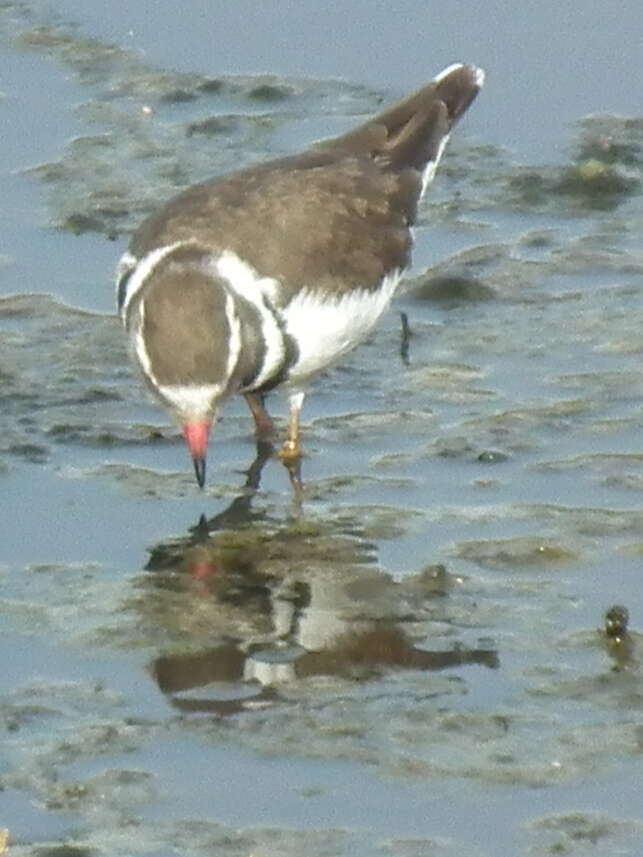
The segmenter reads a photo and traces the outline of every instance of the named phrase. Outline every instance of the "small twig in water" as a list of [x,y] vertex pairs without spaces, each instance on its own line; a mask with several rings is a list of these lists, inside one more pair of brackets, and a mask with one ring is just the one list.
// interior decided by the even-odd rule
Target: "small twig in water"
[[413,334],[410,327],[407,314],[404,312],[400,312],[401,322],[401,340],[400,353],[402,361],[405,366],[409,366],[411,361],[409,354],[410,340]]

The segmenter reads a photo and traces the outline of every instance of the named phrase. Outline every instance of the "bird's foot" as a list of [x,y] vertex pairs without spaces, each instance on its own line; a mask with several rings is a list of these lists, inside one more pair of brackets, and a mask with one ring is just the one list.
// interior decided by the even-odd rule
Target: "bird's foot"
[[302,449],[298,441],[290,439],[285,441],[277,455],[287,469],[296,498],[300,498],[303,488],[303,484],[301,476],[301,469]]
[[303,452],[299,440],[287,439],[283,444],[278,453],[278,457],[286,464],[300,462],[303,455]]

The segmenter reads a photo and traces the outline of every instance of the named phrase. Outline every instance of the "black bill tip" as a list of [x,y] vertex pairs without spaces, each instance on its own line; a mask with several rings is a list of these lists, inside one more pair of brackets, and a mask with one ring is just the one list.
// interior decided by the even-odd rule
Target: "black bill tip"
[[205,484],[206,474],[206,457],[193,457],[194,468],[197,482],[200,488],[203,489]]

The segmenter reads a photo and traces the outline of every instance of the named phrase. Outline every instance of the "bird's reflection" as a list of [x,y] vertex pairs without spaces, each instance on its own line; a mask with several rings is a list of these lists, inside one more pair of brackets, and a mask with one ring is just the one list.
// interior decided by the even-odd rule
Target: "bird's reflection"
[[438,670],[469,663],[497,668],[497,652],[491,648],[468,648],[459,645],[433,652],[415,643],[409,630],[426,622],[450,587],[451,577],[442,566],[396,581],[377,567],[376,546],[366,538],[354,516],[340,512],[321,519],[298,514],[279,522],[264,509],[253,506],[263,467],[272,454],[270,444],[260,443],[240,495],[222,512],[207,520],[204,516],[186,537],[155,546],[146,567],[159,596],[181,596],[164,615],[181,630],[181,652],[167,652],[154,661],[150,669],[161,690],[178,710],[225,715],[277,701],[282,683],[313,676],[337,676],[355,680],[370,680],[391,669]]

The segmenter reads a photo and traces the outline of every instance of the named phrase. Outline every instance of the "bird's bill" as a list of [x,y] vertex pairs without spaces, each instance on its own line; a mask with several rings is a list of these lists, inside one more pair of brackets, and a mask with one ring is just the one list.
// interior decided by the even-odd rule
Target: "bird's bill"
[[201,420],[195,420],[186,422],[183,426],[183,433],[191,456],[193,461],[197,482],[200,488],[203,488],[205,483],[206,469],[207,451],[209,436],[212,424],[212,419],[205,419]]

